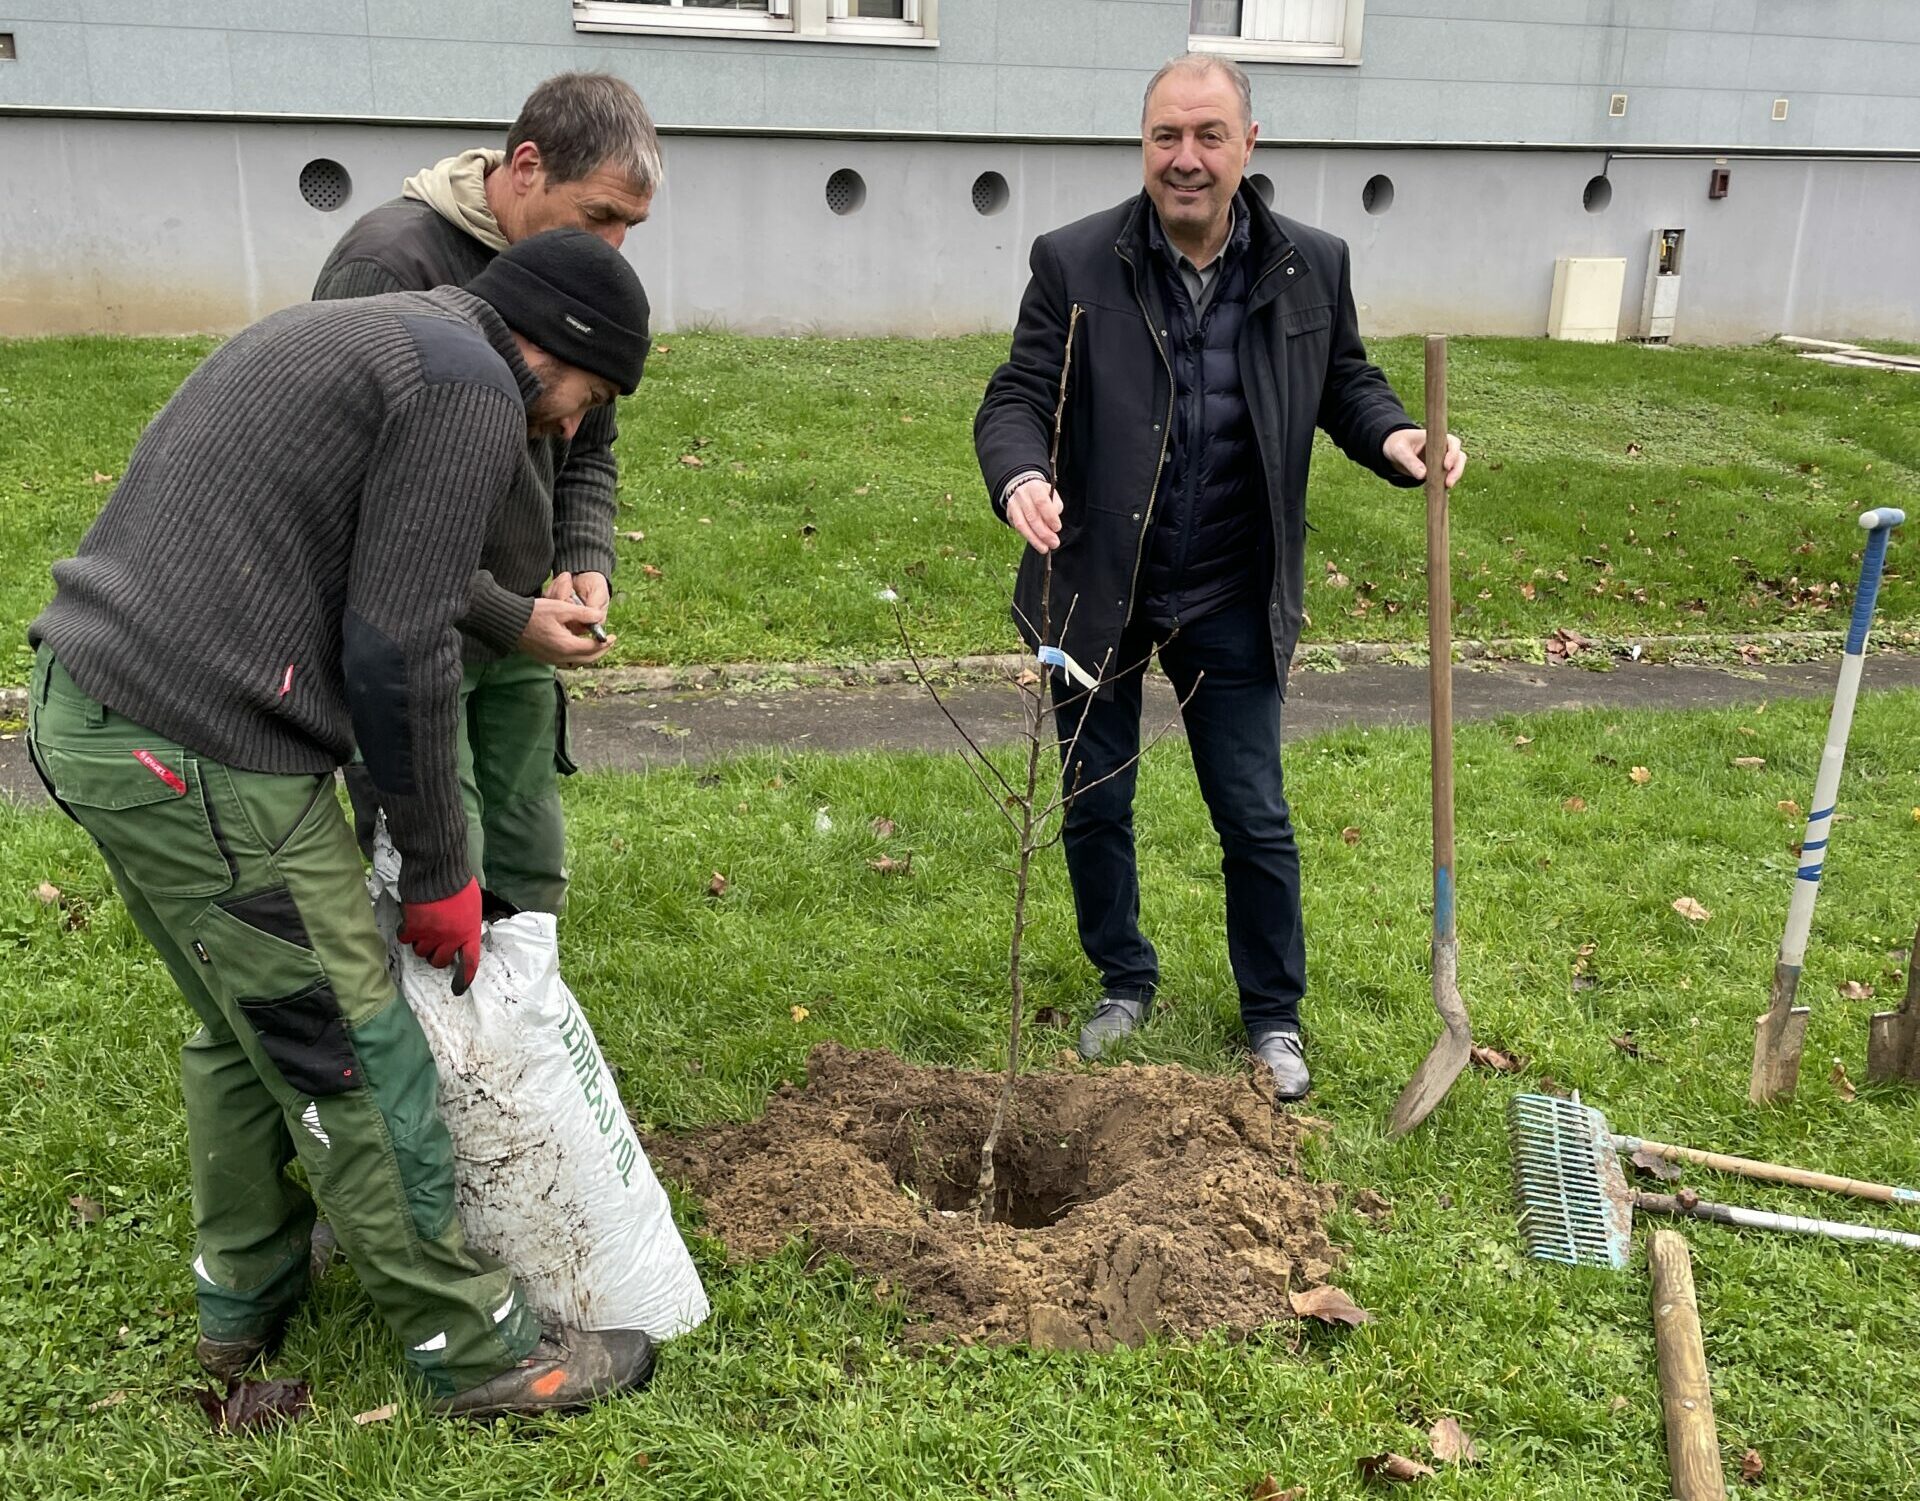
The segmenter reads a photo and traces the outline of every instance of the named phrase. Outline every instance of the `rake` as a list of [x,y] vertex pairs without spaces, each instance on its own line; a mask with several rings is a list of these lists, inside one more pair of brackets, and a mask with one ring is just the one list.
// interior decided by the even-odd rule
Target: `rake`
[[1817,1235],[1840,1240],[1881,1242],[1920,1251],[1920,1235],[1849,1222],[1838,1222],[1705,1202],[1690,1195],[1674,1196],[1639,1193],[1628,1187],[1618,1161],[1619,1151],[1649,1151],[1668,1160],[1691,1162],[1722,1171],[1889,1202],[1920,1203],[1919,1192],[1612,1134],[1599,1110],[1555,1096],[1521,1094],[1510,1101],[1508,1116],[1516,1193],[1521,1205],[1521,1229],[1529,1257],[1563,1264],[1621,1269],[1627,1267],[1633,1211],[1706,1220],[1738,1227]]

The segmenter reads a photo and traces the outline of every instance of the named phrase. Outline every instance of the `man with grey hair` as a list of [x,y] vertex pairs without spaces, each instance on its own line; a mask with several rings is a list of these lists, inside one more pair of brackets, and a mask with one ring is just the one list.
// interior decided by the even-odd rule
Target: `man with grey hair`
[[[595,662],[611,643],[601,628],[610,598],[617,479],[614,410],[610,404],[591,413],[573,436],[535,437],[517,486],[532,489],[552,524],[545,534],[489,538],[461,620],[466,660],[460,703],[460,761],[469,835],[468,859],[488,891],[523,910],[559,913],[567,887],[559,775],[573,769],[566,746],[565,696],[554,669]],[[553,228],[581,228],[619,249],[629,228],[644,221],[664,172],[659,142],[646,108],[630,84],[605,73],[565,73],[542,82],[526,100],[501,149],[478,148],[449,157],[407,179],[400,197],[371,209],[338,242],[319,274],[313,297],[326,300],[467,284],[509,246]],[[349,774],[363,845],[370,844],[375,799],[364,775]],[[518,494],[512,514],[529,513]]]
[[[1008,361],[992,377],[975,422],[976,451],[994,508],[1025,541],[1014,612],[1030,645],[1054,648],[1051,687],[1069,803],[1063,838],[1083,948],[1101,975],[1103,994],[1079,1037],[1082,1056],[1095,1057],[1146,1021],[1159,981],[1157,955],[1141,930],[1132,812],[1144,666],[1156,654],[1180,697],[1198,782],[1222,845],[1228,946],[1251,1051],[1277,1098],[1294,1101],[1310,1088],[1299,1024],[1306,979],[1297,848],[1280,770],[1280,707],[1303,612],[1307,480],[1316,425],[1357,462],[1398,486],[1422,481],[1424,435],[1363,351],[1345,243],[1271,211],[1241,179],[1258,135],[1245,72],[1218,56],[1186,55],[1166,64],[1149,83],[1142,114],[1144,192],[1124,203],[1038,238]],[[1074,311],[1079,313],[1056,472],[1052,464],[1056,404]],[[1447,438],[1446,483],[1457,480],[1465,454]],[[1042,582],[1051,556],[1050,610],[1042,617]]]

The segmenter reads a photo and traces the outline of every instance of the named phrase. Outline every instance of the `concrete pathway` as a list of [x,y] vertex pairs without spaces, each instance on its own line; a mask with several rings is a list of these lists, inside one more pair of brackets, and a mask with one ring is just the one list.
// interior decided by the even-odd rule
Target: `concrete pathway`
[[[778,692],[733,689],[621,694],[575,700],[572,710],[574,748],[583,768],[633,771],[702,763],[764,748],[834,753],[861,749],[950,751],[957,743],[950,728],[917,683],[872,687],[814,687]],[[1838,663],[1831,661],[1736,669],[1620,663],[1610,672],[1505,663],[1472,663],[1455,668],[1455,717],[1461,721],[1585,708],[1676,709],[1734,706],[1769,699],[1831,695]],[[1426,668],[1371,662],[1333,673],[1296,672],[1290,685],[1284,728],[1288,740],[1344,726],[1421,725],[1426,719]],[[1019,696],[1010,686],[972,683],[956,686],[946,695],[953,710],[983,744],[1008,742],[1019,736]],[[0,794],[25,804],[45,801],[21,737],[0,740]],[[1890,653],[1871,657],[1866,675],[1867,691],[1920,687],[1920,654]],[[1172,691],[1157,677],[1149,683],[1147,721],[1150,729],[1174,716]]]

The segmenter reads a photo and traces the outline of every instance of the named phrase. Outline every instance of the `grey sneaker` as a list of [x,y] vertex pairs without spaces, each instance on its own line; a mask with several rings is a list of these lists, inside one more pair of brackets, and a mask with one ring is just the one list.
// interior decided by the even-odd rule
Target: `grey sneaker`
[[1078,1041],[1078,1052],[1083,1059],[1094,1060],[1145,1022],[1151,1007],[1151,1001],[1111,997],[1103,997],[1093,1014],[1080,1030]]
[[[238,1378],[254,1365],[278,1349],[295,1306],[290,1304],[278,1317],[272,1329],[259,1337],[225,1340],[202,1336],[196,1341],[195,1360],[207,1374],[218,1380],[230,1382]],[[327,1221],[317,1220],[311,1232],[309,1260],[309,1287],[319,1281],[332,1261],[338,1246],[337,1238]]]
[[1257,1067],[1265,1070],[1272,1079],[1277,1100],[1285,1103],[1305,1098],[1310,1088],[1310,1074],[1305,1062],[1302,1042],[1298,1030],[1277,1030],[1264,1033],[1251,1040],[1251,1050]]
[[443,1416],[483,1419],[512,1414],[528,1415],[582,1408],[601,1398],[643,1388],[653,1376],[656,1348],[648,1335],[640,1330],[585,1331],[560,1329],[542,1337],[530,1355],[515,1366],[479,1386],[430,1402],[431,1410]]

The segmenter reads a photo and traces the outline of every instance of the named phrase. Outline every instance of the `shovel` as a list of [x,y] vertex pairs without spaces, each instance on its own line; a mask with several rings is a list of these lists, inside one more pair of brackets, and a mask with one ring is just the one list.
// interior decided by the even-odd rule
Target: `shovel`
[[1455,923],[1454,778],[1452,735],[1450,562],[1445,464],[1447,432],[1446,337],[1430,334],[1425,342],[1427,551],[1433,835],[1433,935],[1431,957],[1433,1002],[1445,1029],[1397,1099],[1390,1118],[1389,1134],[1398,1138],[1420,1125],[1444,1097],[1470,1061],[1471,1037],[1468,1014],[1457,985],[1457,939]]
[[1766,1104],[1795,1091],[1811,1008],[1795,1004],[1843,771],[1846,746],[1864,665],[1864,651],[1882,576],[1890,532],[1907,518],[1896,508],[1863,511],[1858,524],[1868,532],[1847,640],[1795,882],[1786,925],[1773,977],[1768,1011],[1758,1019],[1748,1097],[1754,1104]]
[[1917,929],[1909,959],[1907,987],[1903,1004],[1897,1011],[1873,1014],[1870,1024],[1867,1075],[1872,1082],[1895,1080],[1920,1084],[1920,971],[1920,929]]

